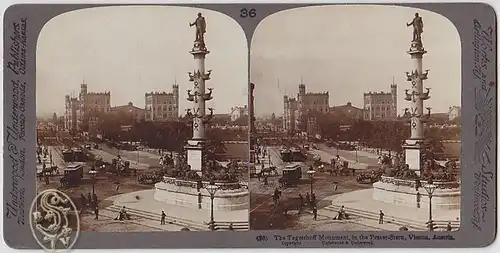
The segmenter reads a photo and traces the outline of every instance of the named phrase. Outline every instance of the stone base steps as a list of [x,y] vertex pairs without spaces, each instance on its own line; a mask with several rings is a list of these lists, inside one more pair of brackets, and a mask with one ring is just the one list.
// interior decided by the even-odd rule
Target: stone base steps
[[[209,224],[201,221],[197,221],[175,217],[171,216],[167,214],[165,221],[169,223],[181,226],[186,227],[193,231],[205,231],[209,230]],[[215,221],[216,230],[229,230],[230,223],[233,223],[233,230],[238,231],[245,231],[249,230],[249,225],[248,221]],[[134,216],[141,218],[155,221],[159,223],[161,219],[161,214],[157,213],[154,213],[142,210],[130,208],[127,208],[127,213],[133,217]],[[114,213],[116,218],[122,206],[112,205],[104,209]]]
[[[418,221],[385,214],[384,217],[384,223],[388,223],[400,226],[404,226],[411,230],[428,230],[426,222]],[[362,218],[370,220],[379,220],[379,212],[374,212],[352,208],[349,208],[344,206],[344,210],[348,215]],[[433,222],[439,228],[436,230],[446,230],[449,221],[443,221],[437,220]],[[324,208],[329,211],[331,211],[336,216],[342,205],[333,204]],[[452,230],[457,230],[460,226],[460,221],[451,221]]]

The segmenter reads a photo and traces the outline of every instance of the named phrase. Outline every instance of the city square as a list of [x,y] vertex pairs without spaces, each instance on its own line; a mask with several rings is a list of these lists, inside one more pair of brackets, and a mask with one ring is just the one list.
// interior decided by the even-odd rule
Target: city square
[[[82,11],[106,21],[110,13],[125,22],[127,15],[147,15],[159,10],[166,12],[156,18],[163,19],[171,13],[188,22],[180,24],[169,18],[162,24],[169,27],[159,39],[165,43],[156,46],[157,52],[180,56],[167,62],[153,56],[148,61],[158,60],[157,64],[144,63],[144,69],[139,62],[130,62],[138,70],[120,74],[121,69],[128,68],[128,61],[107,63],[108,58],[102,62],[112,67],[121,64],[112,83],[105,83],[110,78],[92,67],[74,58],[74,65],[61,65],[60,68],[73,68],[59,73],[73,73],[78,70],[89,75],[81,83],[77,96],[73,89],[63,97],[53,97],[59,87],[47,87],[38,92],[37,139],[37,192],[47,189],[57,189],[67,194],[77,206],[82,230],[99,232],[197,231],[248,230],[248,132],[249,110],[245,99],[247,95],[246,53],[244,37],[238,38],[241,46],[224,53],[219,49],[232,41],[216,43],[222,32],[206,33],[207,24],[235,31],[236,26],[216,12],[201,12],[195,9],[170,8],[136,7],[117,7],[116,12],[107,12],[101,8]],[[227,70],[224,63],[230,61],[242,63],[239,71]],[[122,38],[121,44],[142,43],[141,36]],[[137,48],[128,55],[154,53],[149,47]],[[116,31],[127,26],[118,22],[115,28],[103,26],[102,32]],[[129,87],[114,84],[129,82],[129,78],[144,80]],[[42,62],[45,48],[44,40],[52,30],[50,25],[41,40]],[[157,89],[158,78],[164,83],[172,82],[171,91],[166,91],[165,85]],[[168,36],[176,32],[185,43]],[[93,92],[101,86],[106,87],[104,91]],[[116,105],[117,101],[128,101],[125,105]],[[214,58],[210,58],[210,45],[213,49]],[[120,50],[108,48],[112,52],[120,54]],[[87,48],[93,47],[93,42],[88,42]],[[52,80],[62,78],[54,74]],[[226,89],[228,82],[233,88]],[[38,73],[44,74],[43,67]]]
[[[253,38],[251,51],[252,79],[251,104],[256,106],[251,128],[252,166],[250,170],[250,229],[263,230],[273,229],[335,231],[414,231],[433,230],[448,231],[457,230],[460,225],[460,75],[458,58],[443,60],[452,51],[438,52],[444,44],[435,35],[447,31],[439,38],[445,38],[459,55],[460,43],[452,27],[443,24],[443,18],[416,10],[387,7],[346,7],[302,8],[272,15],[260,24]],[[280,39],[288,41],[286,47],[270,43],[276,39],[271,28],[295,19],[308,20],[295,28],[280,34]],[[335,17],[335,24],[351,24],[349,28],[342,26],[327,33],[314,26],[328,17]],[[379,20],[385,26],[369,30],[366,21]],[[359,20],[352,21],[354,14]]]

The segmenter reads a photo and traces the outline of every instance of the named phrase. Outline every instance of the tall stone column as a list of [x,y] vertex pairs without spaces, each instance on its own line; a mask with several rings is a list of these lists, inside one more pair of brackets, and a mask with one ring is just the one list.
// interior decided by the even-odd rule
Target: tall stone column
[[405,160],[410,169],[415,171],[419,176],[422,165],[422,156],[425,149],[424,122],[430,117],[430,107],[426,108],[428,113],[424,113],[424,101],[429,99],[429,94],[430,88],[426,88],[426,92],[424,92],[424,86],[423,81],[427,79],[428,71],[430,70],[423,70],[423,55],[428,52],[425,50],[422,42],[421,35],[423,26],[421,17],[416,14],[414,20],[409,24],[414,26],[413,40],[411,42],[410,48],[407,52],[411,57],[413,65],[413,68],[411,72],[406,72],[407,81],[411,82],[411,89],[405,89],[405,100],[410,102],[410,107],[405,109],[405,116],[410,118],[411,137],[405,141],[405,145],[403,147],[405,150]]
[[204,163],[203,158],[203,149],[206,142],[205,127],[211,119],[213,115],[213,109],[208,107],[210,114],[206,115],[206,101],[212,100],[212,88],[208,88],[209,92],[206,94],[205,81],[210,79],[211,70],[205,71],[205,60],[206,56],[209,52],[205,45],[204,37],[206,24],[204,18],[198,13],[198,18],[189,26],[196,26],[196,38],[192,49],[190,52],[194,57],[196,64],[196,66],[193,72],[189,72],[189,81],[193,83],[193,89],[187,90],[188,96],[187,100],[192,102],[192,108],[187,110],[187,114],[192,120],[192,127],[193,135],[192,139],[188,140],[188,145],[185,147],[187,151],[187,161],[190,169],[196,171],[201,176],[202,167]]

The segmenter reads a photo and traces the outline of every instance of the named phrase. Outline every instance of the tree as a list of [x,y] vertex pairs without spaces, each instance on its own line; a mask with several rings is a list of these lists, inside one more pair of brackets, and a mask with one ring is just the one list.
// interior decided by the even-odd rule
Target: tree
[[247,115],[243,115],[237,119],[236,120],[232,122],[232,124],[240,126],[248,126],[249,124],[249,116]]

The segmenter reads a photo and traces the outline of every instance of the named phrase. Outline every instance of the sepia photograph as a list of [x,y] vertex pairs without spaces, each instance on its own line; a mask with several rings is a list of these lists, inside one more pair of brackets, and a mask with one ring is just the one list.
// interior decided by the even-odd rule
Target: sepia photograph
[[249,184],[250,196],[250,230],[370,231],[454,231],[460,228],[461,72],[461,43],[459,34],[453,23],[440,14],[420,9],[394,6],[340,5],[304,7],[279,12],[265,18],[256,28],[250,45],[251,123]]
[[81,9],[60,14],[46,23],[38,37],[36,59],[37,169],[37,193],[54,188],[68,195],[78,212],[81,231],[94,232],[210,231],[244,231],[249,229],[248,215],[249,211],[248,173],[249,159],[248,49],[246,37],[240,25],[227,15],[214,11],[188,7],[152,6],[113,6]]

